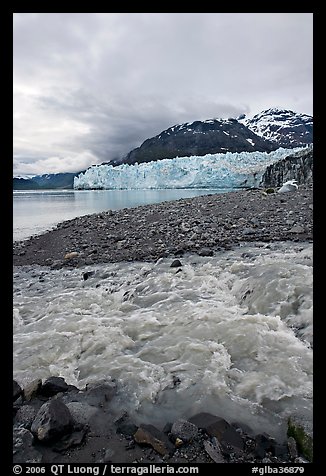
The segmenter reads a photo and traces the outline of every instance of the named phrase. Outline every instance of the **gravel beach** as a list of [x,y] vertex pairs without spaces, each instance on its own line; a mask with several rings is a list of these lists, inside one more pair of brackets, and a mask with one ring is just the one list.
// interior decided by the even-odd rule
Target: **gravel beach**
[[76,267],[101,263],[128,261],[154,261],[163,256],[180,256],[186,252],[193,252],[208,256],[218,250],[227,249],[242,242],[312,241],[313,215],[313,185],[301,186],[294,192],[282,193],[267,193],[258,189],[238,191],[221,194],[214,194],[115,211],[109,211],[80,217],[58,224],[56,228],[41,235],[37,235],[25,241],[14,242],[13,251],[13,265],[27,265],[34,264],[50,266],[55,269],[67,266]]

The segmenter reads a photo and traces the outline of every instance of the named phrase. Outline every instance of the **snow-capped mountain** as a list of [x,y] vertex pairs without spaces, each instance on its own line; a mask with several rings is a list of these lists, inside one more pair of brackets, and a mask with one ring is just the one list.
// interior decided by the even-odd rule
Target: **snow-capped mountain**
[[280,147],[291,148],[304,146],[313,143],[313,117],[305,114],[302,114],[289,110],[274,108],[273,108],[262,111],[251,118],[242,118],[240,122],[245,125],[256,134],[276,144]]
[[164,159],[171,159],[176,157],[195,156],[202,156],[209,154],[232,152],[251,152],[256,151],[265,152],[269,152],[276,149],[277,145],[262,137],[257,135],[243,124],[232,118],[228,119],[218,119],[214,118],[203,121],[196,121],[172,126],[154,137],[145,140],[141,146],[128,153],[120,162],[129,164],[149,162]]

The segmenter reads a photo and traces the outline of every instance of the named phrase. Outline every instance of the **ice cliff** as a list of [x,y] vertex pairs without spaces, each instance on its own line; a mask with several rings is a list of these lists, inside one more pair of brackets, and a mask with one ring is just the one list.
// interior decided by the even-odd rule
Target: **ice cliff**
[[[153,189],[188,188],[223,188],[254,187],[259,185],[263,174],[268,166],[289,155],[289,149],[280,148],[272,152],[249,152],[208,154],[204,156],[179,157],[131,165],[123,164],[115,167],[111,165],[103,165],[93,166],[74,178],[74,189]],[[299,148],[291,151],[299,150]]]

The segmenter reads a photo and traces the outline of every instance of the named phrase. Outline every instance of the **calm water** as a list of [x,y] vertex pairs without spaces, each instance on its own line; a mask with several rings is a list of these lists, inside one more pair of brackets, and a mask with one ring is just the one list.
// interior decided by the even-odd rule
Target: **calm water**
[[221,193],[230,190],[224,189],[213,190],[207,189],[166,189],[162,190],[84,190],[80,191],[70,190],[22,191],[14,191],[13,198],[13,239],[18,240],[25,239],[33,235],[41,233],[51,228],[60,222],[80,216],[104,211],[109,209],[114,210],[133,207],[148,204],[215,193]]

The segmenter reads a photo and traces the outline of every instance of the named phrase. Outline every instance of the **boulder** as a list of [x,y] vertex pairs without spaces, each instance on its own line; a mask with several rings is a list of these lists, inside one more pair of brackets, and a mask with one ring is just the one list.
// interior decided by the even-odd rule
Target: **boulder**
[[15,416],[14,423],[22,426],[25,428],[30,430],[32,424],[36,416],[36,410],[30,405],[22,405],[18,410]]
[[205,430],[208,435],[212,437],[216,437],[222,445],[230,445],[234,447],[242,450],[244,446],[243,440],[240,435],[227,421],[220,417],[204,412],[202,412],[192,417],[188,420],[199,428]]
[[35,396],[38,394],[42,386],[42,380],[40,379],[35,379],[29,383],[24,387],[23,394],[25,400],[29,401]]
[[271,436],[265,433],[263,433],[255,436],[255,448],[254,453],[257,457],[262,459],[266,456],[266,452],[269,452],[274,453],[275,442],[274,438],[270,437]]
[[182,262],[181,264],[180,260],[177,259],[175,260],[171,263],[170,267],[174,268],[176,267],[180,267],[182,266]]
[[22,389],[18,383],[14,380],[13,381],[13,401],[16,401],[22,394]]
[[46,379],[42,386],[40,390],[40,394],[45,395],[43,396],[50,397],[56,395],[56,394],[61,392],[65,392],[68,390],[68,386],[64,379],[61,377],[48,377],[50,378]]
[[90,405],[95,406],[102,407],[105,403],[110,402],[116,393],[116,385],[112,382],[102,381],[104,382],[99,382],[91,385],[87,385],[85,395],[85,401]]
[[176,439],[178,438],[185,442],[185,443],[190,441],[198,434],[198,430],[197,426],[190,422],[183,419],[178,419],[178,420],[174,422],[172,426],[171,431],[172,436]]
[[223,456],[221,451],[221,447],[219,445],[215,445],[211,442],[207,440],[203,442],[204,446],[204,449],[215,463],[225,463],[225,460]]
[[88,425],[92,417],[96,414],[98,410],[95,407],[83,402],[71,402],[66,404],[67,408],[68,408],[75,423],[83,425]]
[[74,421],[68,408],[60,399],[52,399],[42,405],[35,418],[31,427],[31,431],[38,440],[42,442],[48,442],[58,438],[69,432],[72,428]]
[[155,451],[164,456],[164,455],[171,454],[174,450],[173,446],[166,435],[155,427],[153,425],[143,424],[138,429],[134,435],[134,438],[137,443],[149,445],[153,447]]
[[33,446],[34,437],[30,431],[24,428],[18,427],[14,427],[13,432],[13,463],[40,463],[42,459],[42,456]]

